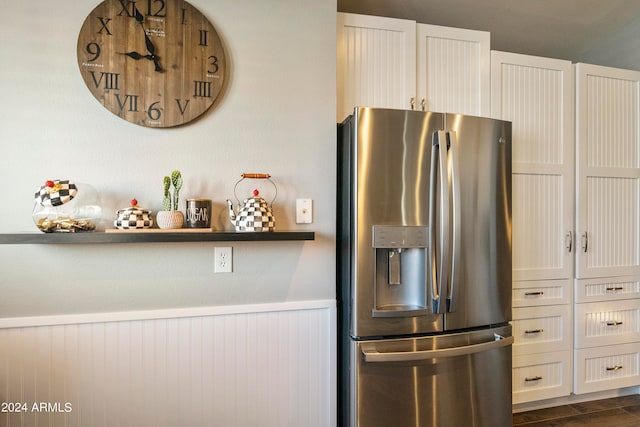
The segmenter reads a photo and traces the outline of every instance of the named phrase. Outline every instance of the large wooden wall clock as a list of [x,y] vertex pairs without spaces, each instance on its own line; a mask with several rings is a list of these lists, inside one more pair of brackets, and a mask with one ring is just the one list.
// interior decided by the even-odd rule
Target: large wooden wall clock
[[105,0],[94,9],[85,20],[78,37],[77,56],[80,71],[86,85],[97,100],[108,110],[127,121],[143,126],[160,128],[178,126],[194,120],[210,108],[222,89],[225,77],[226,63],[223,47],[215,28],[203,14],[184,0]]

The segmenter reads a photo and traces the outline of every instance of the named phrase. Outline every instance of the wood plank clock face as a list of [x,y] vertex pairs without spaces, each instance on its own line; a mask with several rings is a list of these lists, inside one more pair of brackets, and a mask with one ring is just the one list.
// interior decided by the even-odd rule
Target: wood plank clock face
[[225,55],[221,41],[214,27],[203,14],[184,0],[104,0],[86,18],[79,34],[77,48],[78,63],[83,80],[96,99],[108,110],[127,121],[143,126],[161,128],[177,126],[190,122],[200,116],[212,106],[223,86],[226,67]]

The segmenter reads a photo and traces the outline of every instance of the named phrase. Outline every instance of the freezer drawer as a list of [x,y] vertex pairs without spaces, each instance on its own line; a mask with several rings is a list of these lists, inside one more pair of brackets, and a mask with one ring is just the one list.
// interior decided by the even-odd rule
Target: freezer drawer
[[352,376],[350,395],[350,427],[369,427],[485,426],[496,427],[512,425],[511,399],[512,374],[511,325],[471,332],[416,338],[407,338],[388,340],[351,341]]

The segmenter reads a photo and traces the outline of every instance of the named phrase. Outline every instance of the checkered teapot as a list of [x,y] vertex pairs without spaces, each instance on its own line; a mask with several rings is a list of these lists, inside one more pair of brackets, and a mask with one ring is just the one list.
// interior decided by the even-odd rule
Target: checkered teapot
[[[237,214],[234,210],[232,202],[227,199],[230,221],[234,226],[236,231],[243,232],[264,232],[273,231],[275,227],[275,221],[272,210],[272,204],[277,194],[277,188],[271,179],[269,174],[250,174],[244,173],[241,178],[236,184],[234,188],[234,194],[239,204]],[[261,196],[256,188],[253,192],[253,197],[244,200],[241,207],[236,193],[236,189],[239,183],[246,179],[265,179],[272,183],[275,189],[275,194],[273,199],[270,204]]]

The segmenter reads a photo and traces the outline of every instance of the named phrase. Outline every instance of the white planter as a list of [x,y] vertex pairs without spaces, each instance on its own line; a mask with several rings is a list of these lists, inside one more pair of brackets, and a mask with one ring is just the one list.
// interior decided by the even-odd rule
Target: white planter
[[184,221],[183,211],[158,211],[156,217],[156,221],[159,228],[164,229],[175,229],[182,228]]

